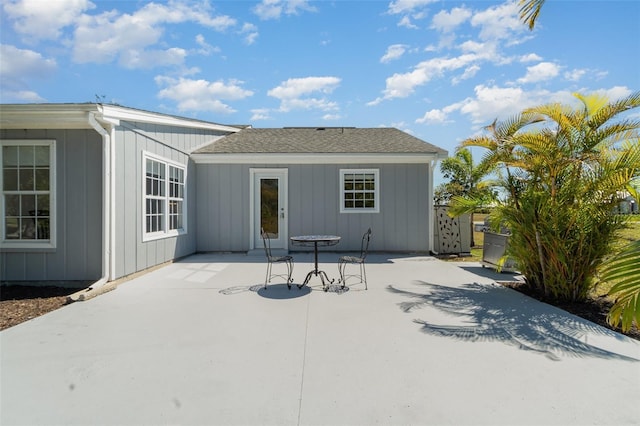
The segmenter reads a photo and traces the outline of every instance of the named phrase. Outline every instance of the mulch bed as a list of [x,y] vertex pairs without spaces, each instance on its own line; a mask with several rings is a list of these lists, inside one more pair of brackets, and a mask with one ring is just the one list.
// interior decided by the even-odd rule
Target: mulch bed
[[78,291],[78,288],[67,288],[51,286],[34,286],[11,285],[0,287],[0,331],[55,310],[67,304],[67,296]]

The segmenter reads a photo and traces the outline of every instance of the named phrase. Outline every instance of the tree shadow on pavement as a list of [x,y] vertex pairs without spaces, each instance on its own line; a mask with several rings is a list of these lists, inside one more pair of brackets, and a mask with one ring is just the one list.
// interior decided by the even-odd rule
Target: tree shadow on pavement
[[423,319],[413,319],[416,323],[421,324],[421,331],[430,335],[447,337],[463,341],[496,341],[515,346],[520,349],[541,354],[553,360],[560,360],[559,355],[574,357],[590,357],[634,361],[640,361],[635,358],[613,352],[587,343],[587,336],[598,335],[625,338],[619,334],[549,305],[542,303],[504,287],[474,283],[455,288],[414,280],[414,284],[425,287],[426,293],[404,290],[390,285],[386,288],[393,293],[405,296],[411,300],[398,303],[403,312],[414,312],[425,307],[433,307],[449,315],[463,320],[462,325],[435,324]]

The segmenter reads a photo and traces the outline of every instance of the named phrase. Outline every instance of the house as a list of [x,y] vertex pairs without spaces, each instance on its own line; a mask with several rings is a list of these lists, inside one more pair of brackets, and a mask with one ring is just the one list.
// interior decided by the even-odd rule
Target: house
[[394,128],[312,128],[255,129],[219,124],[119,106],[87,103],[83,104],[0,104],[0,189],[0,282],[30,281],[96,283],[111,281],[196,252],[219,251],[252,252],[261,246],[259,230],[263,227],[272,235],[272,248],[291,249],[288,237],[296,234],[323,233],[341,235],[343,241],[335,248],[344,251],[359,249],[360,236],[368,226],[375,230],[371,250],[429,252],[433,243],[433,172],[437,161],[447,152]]

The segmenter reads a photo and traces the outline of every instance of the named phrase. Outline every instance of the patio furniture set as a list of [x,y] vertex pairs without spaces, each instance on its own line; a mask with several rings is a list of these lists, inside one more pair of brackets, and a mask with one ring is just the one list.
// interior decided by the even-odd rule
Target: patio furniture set
[[[319,269],[318,264],[318,248],[337,245],[341,241],[341,236],[331,235],[302,235],[289,238],[294,246],[314,247],[314,268],[308,272],[302,284],[297,285],[299,289],[308,284],[313,276],[320,277],[325,292],[329,290],[329,285],[334,283],[335,279],[330,278],[325,271]],[[369,228],[363,235],[359,254],[354,256],[348,255],[341,256],[338,261],[338,272],[340,276],[338,282],[343,290],[346,285],[346,279],[354,277],[359,278],[359,283],[364,283],[367,290],[365,263],[371,236],[371,229]],[[267,233],[262,228],[261,233],[264,245],[265,254],[267,259],[267,271],[265,279],[265,289],[274,277],[284,278],[289,289],[291,289],[293,268],[294,260],[292,255],[274,256],[271,251],[270,239]],[[277,263],[281,263],[286,265],[287,269],[287,274],[272,274],[272,266]],[[359,265],[359,274],[346,274],[347,265]]]

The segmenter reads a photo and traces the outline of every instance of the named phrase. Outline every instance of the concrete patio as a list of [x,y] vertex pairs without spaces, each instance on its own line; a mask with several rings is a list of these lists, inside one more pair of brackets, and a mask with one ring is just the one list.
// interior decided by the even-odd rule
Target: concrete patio
[[[373,254],[367,264],[369,289],[358,283],[345,292],[323,292],[320,282],[312,279],[310,288],[288,290],[283,283],[260,288],[266,266],[263,257],[234,254],[198,254],[123,283],[117,289],[84,302],[75,303],[44,316],[0,332],[0,425],[148,425],[171,424],[194,425],[529,425],[640,424],[640,343],[496,284],[494,279],[518,279],[508,274],[499,275],[476,264],[445,263],[431,257]],[[295,252],[294,282],[300,283],[312,266],[313,256]],[[320,253],[321,268],[333,276],[337,275],[337,253]]]

